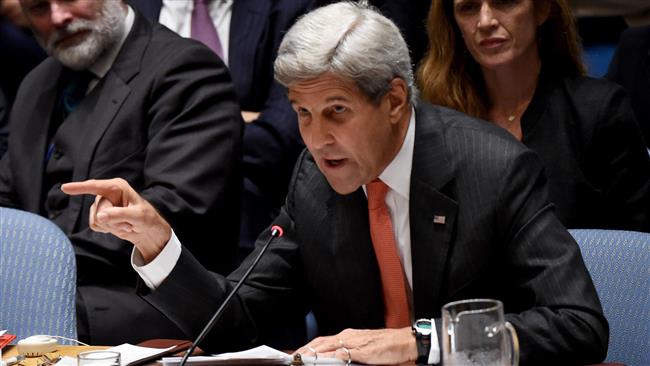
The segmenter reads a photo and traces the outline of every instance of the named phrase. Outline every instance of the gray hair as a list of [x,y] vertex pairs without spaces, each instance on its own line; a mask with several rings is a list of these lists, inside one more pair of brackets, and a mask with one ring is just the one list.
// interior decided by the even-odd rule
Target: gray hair
[[408,48],[397,27],[393,22],[366,5],[349,2],[339,2],[315,10],[301,17],[286,34],[279,48],[278,55],[274,64],[275,77],[278,82],[286,87],[294,83],[320,76],[327,73],[353,80],[371,102],[378,103],[382,96],[390,90],[390,82],[397,77],[402,79],[408,84],[409,100],[414,105],[417,95]]

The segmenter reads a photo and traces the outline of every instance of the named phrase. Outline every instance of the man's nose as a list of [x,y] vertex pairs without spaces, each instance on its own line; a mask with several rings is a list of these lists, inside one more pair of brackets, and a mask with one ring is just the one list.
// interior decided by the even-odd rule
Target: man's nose
[[52,24],[58,27],[64,26],[73,20],[73,16],[69,9],[66,5],[61,3],[57,1],[53,1],[51,4],[50,13]]
[[327,125],[327,122],[320,120],[313,120],[312,123],[312,127],[310,133],[310,143],[313,148],[318,149],[325,147],[327,145],[332,143],[333,139],[331,132]]

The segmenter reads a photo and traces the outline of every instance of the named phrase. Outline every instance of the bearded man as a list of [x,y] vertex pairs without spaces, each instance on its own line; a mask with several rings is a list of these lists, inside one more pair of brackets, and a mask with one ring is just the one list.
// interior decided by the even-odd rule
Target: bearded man
[[9,150],[0,161],[0,206],[14,207],[46,216],[59,225],[71,240],[77,256],[77,319],[79,338],[95,344],[135,343],[144,339],[183,336],[177,327],[135,294],[136,275],[130,265],[131,245],[119,238],[89,230],[88,219],[92,199],[66,196],[60,190],[61,183],[96,178],[121,177],[150,201],[157,211],[174,225],[179,236],[192,243],[192,251],[200,258],[211,258],[207,266],[219,272],[227,272],[233,264],[237,242],[241,180],[240,159],[242,124],[233,86],[226,68],[210,49],[195,41],[184,39],[161,26],[152,24],[120,0],[21,0],[22,7],[38,40],[50,56],[26,77],[20,88],[11,114]]

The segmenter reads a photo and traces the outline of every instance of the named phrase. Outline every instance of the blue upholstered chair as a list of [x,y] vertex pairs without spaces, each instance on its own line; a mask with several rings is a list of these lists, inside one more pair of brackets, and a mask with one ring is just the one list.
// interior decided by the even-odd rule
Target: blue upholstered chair
[[0,329],[6,329],[20,339],[37,334],[54,335],[77,339],[75,303],[76,283],[76,264],[73,249],[68,238],[54,223],[40,216],[31,213],[0,207]]
[[586,265],[591,275],[610,326],[609,348],[606,361],[623,363],[629,366],[650,366],[650,234],[636,232],[609,230],[577,229],[569,230],[579,244]]

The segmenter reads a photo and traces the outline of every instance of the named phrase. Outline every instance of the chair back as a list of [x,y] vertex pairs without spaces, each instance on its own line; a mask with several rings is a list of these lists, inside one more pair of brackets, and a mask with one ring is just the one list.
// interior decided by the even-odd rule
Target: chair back
[[601,301],[604,313],[609,323],[610,329],[609,347],[606,362],[624,363],[629,366],[650,366],[650,234],[646,233],[613,230],[575,229],[570,231],[578,243],[587,268],[591,276]]
[[19,340],[32,335],[41,334],[66,337],[73,339],[77,338],[75,301],[76,287],[76,265],[74,252],[70,241],[57,225],[42,217],[28,212],[0,207],[0,329],[7,329],[11,334],[15,334]]

